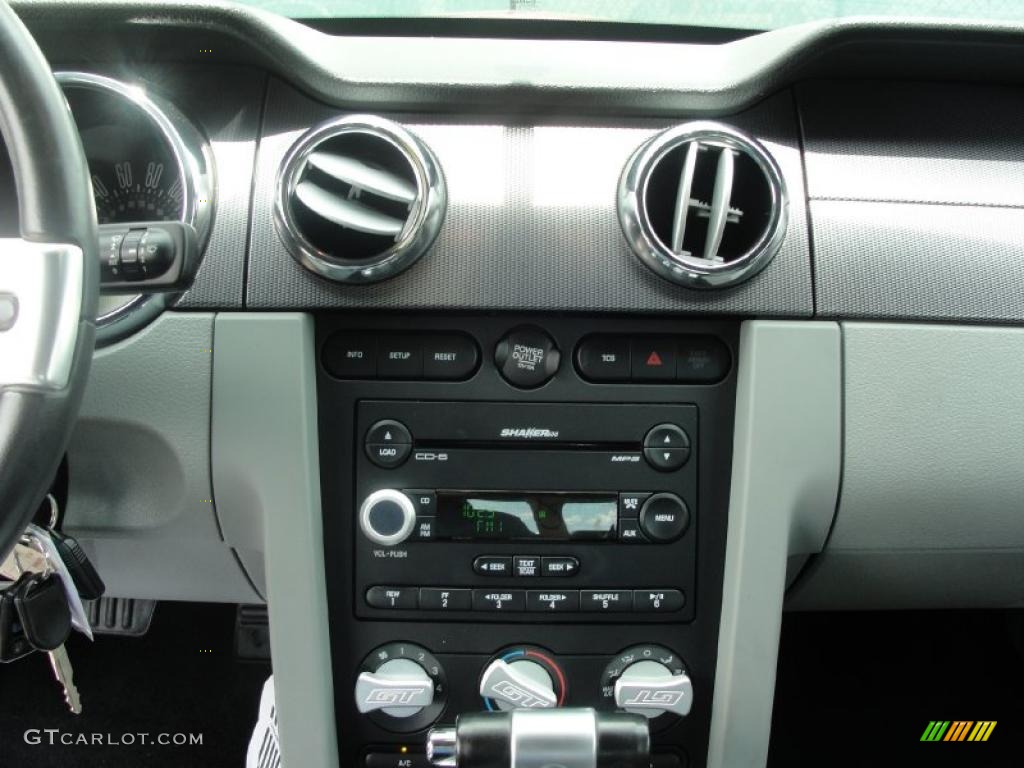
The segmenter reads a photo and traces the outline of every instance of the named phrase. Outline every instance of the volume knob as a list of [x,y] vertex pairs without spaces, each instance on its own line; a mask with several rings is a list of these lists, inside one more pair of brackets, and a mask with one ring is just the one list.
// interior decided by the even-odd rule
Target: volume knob
[[382,489],[371,494],[364,500],[359,513],[359,520],[362,531],[371,541],[384,546],[394,546],[406,540],[414,530],[416,521],[416,510],[411,500],[402,492],[392,489]]

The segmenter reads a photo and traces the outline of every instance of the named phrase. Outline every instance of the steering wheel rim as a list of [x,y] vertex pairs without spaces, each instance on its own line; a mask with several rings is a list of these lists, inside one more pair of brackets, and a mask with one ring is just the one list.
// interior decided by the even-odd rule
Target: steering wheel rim
[[0,130],[13,166],[19,204],[20,238],[0,238],[0,561],[24,530],[47,490],[65,450],[82,399],[93,349],[99,280],[97,225],[88,167],[70,109],[37,43],[4,0],[0,0]]

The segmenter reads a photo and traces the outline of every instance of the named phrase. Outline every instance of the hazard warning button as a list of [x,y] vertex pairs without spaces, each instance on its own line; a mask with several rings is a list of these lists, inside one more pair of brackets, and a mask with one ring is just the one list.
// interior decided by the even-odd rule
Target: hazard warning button
[[631,341],[631,372],[633,380],[661,380],[670,381],[676,378],[676,361],[677,353],[675,340],[671,338],[636,338]]

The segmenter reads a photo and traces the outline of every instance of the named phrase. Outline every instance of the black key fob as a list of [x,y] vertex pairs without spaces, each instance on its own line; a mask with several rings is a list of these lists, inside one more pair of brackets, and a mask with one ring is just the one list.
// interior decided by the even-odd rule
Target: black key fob
[[49,651],[56,649],[68,638],[72,628],[70,608],[63,584],[55,572],[46,575],[32,574],[30,579],[23,582],[19,580],[17,588],[14,592],[13,600],[26,639],[31,646],[38,650]]
[[92,600],[99,599],[105,593],[105,585],[98,573],[78,541],[71,536],[52,529],[50,535],[54,545],[64,563],[68,569],[81,598],[85,600]]
[[23,573],[16,582],[0,593],[0,663],[6,663],[18,660],[32,653],[34,649],[27,640],[24,634],[14,601],[15,594],[22,584],[34,576],[30,573]]

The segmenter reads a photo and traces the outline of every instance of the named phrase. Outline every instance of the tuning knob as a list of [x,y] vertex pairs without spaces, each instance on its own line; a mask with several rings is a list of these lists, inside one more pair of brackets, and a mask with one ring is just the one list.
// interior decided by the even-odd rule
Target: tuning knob
[[480,681],[479,691],[488,709],[506,711],[517,709],[532,709],[553,708],[564,703],[566,690],[564,674],[553,659],[545,653],[531,647],[517,647],[503,653],[486,667]]
[[609,664],[602,679],[602,693],[609,698],[613,698],[615,706],[628,712],[643,715],[651,720],[667,713],[682,717],[690,712],[693,701],[692,682],[678,656],[668,649],[653,645],[643,645],[628,649]]
[[356,709],[361,713],[369,716],[382,726],[394,731],[407,732],[421,729],[434,721],[443,709],[446,690],[443,671],[438,661],[425,649],[409,643],[393,643],[380,647],[364,660],[356,679],[354,694]]
[[382,489],[371,494],[364,500],[359,513],[359,521],[362,531],[371,541],[384,546],[394,546],[406,540],[414,530],[416,522],[416,510],[411,499],[400,491],[392,489]]

